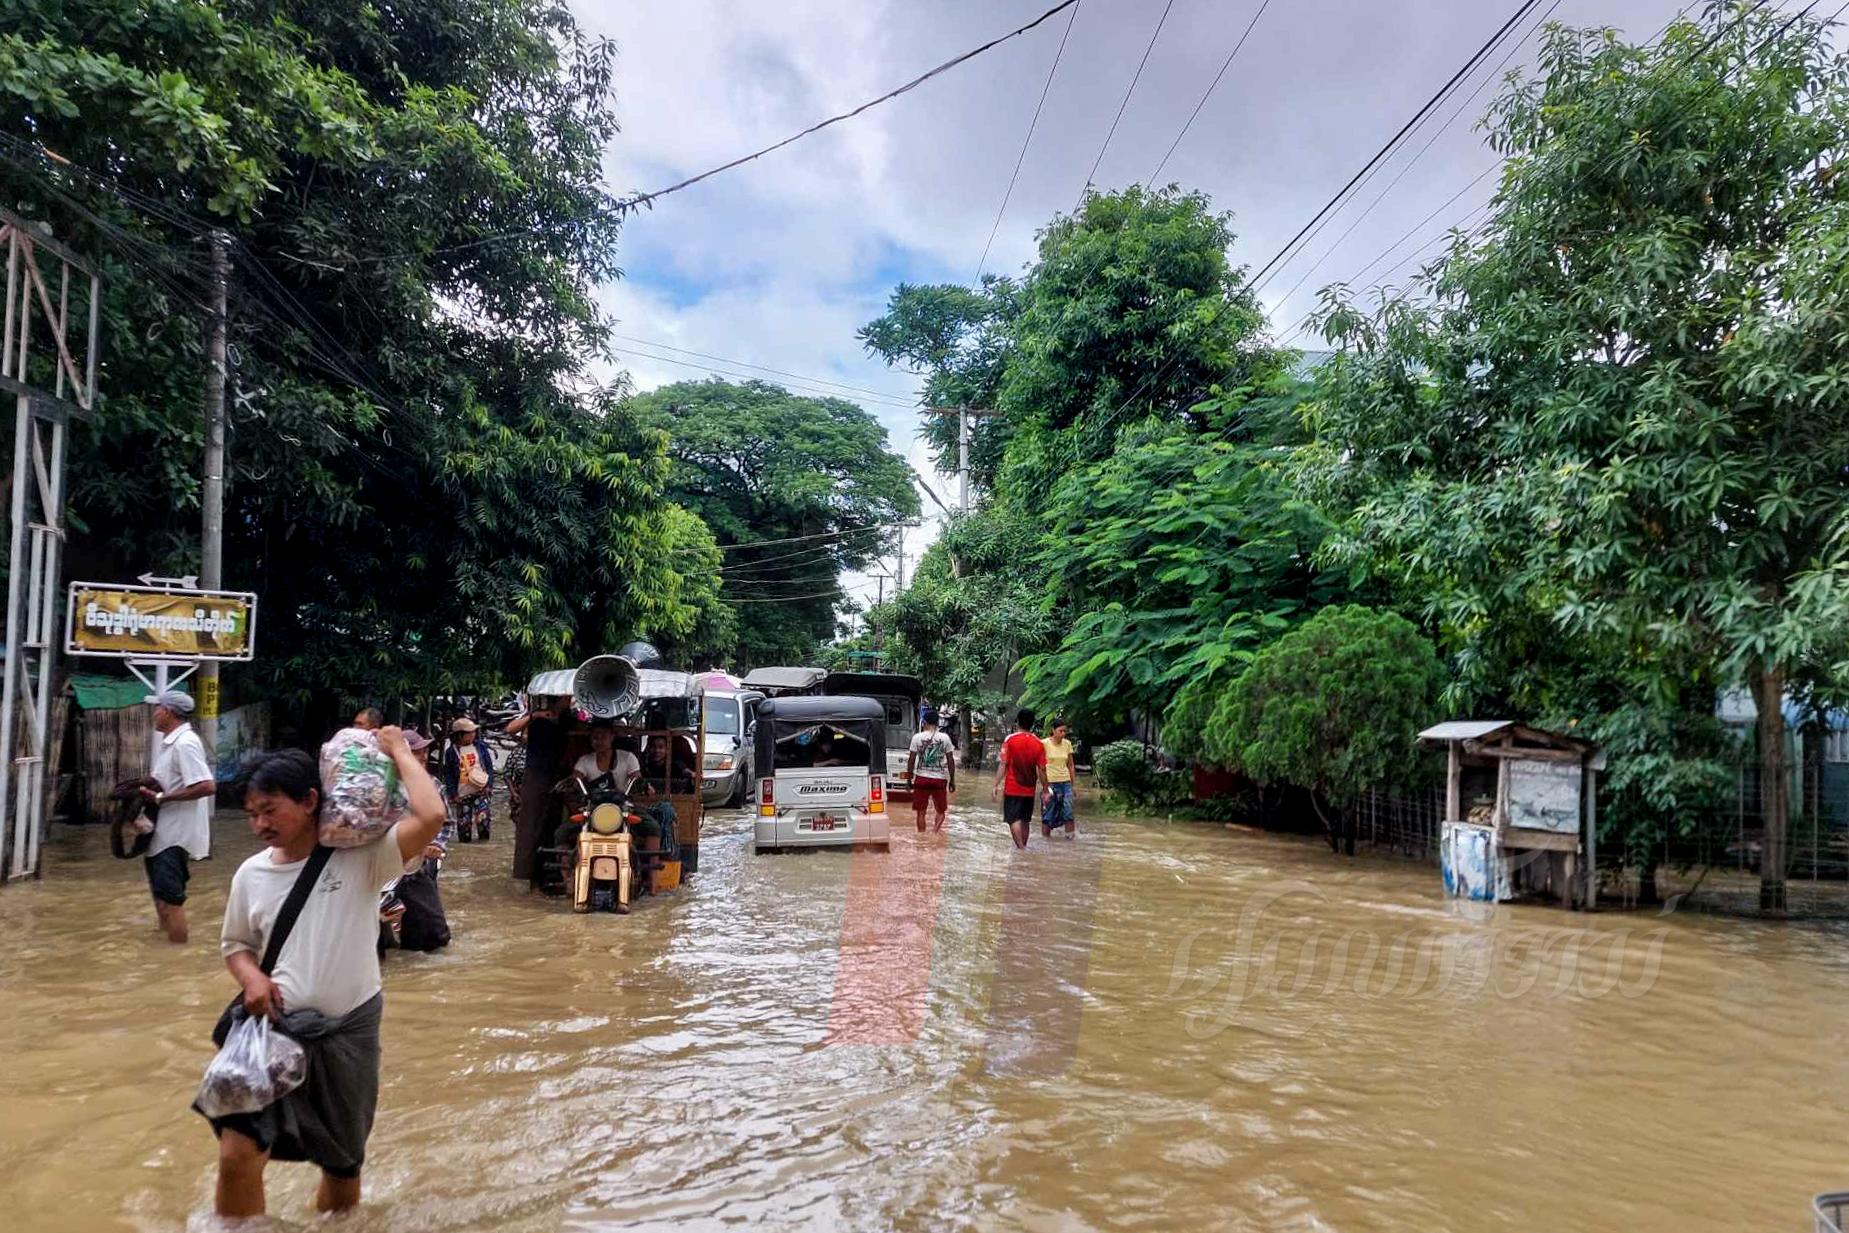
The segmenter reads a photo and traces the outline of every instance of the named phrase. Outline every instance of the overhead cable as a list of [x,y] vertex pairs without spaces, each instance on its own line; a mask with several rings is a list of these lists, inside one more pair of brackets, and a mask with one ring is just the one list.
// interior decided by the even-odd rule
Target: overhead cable
[[1263,0],[1238,40],[1177,134],[1148,180],[1149,187],[1154,188],[1162,172],[1238,55],[1268,6],[1270,0]]
[[1083,203],[1085,192],[1090,190],[1109,145],[1133,94],[1173,5],[1174,0],[1167,0],[1153,30],[1141,59],[1128,87],[1081,190],[1079,204]]
[[1343,203],[1356,186],[1373,168],[1390,155],[1427,114],[1442,103],[1458,82],[1497,46],[1508,31],[1520,22],[1539,4],[1541,0],[1523,0],[1514,13],[1416,113],[1349,180],[1296,234],[1287,244],[1269,259],[1248,284],[1256,291],[1320,221]]
[[1055,77],[1082,1],[1074,4],[1046,78],[1003,197],[977,267],[974,282],[980,284],[988,256],[1007,208],[1051,86]]
[[631,196],[615,203],[616,210],[627,211],[648,204],[781,149],[824,129],[852,118],[908,92],[951,69],[1035,28],[1059,13],[1078,4],[1080,0],[1063,0],[1030,22],[942,63],[900,86],[849,111],[832,116],[755,152],[739,157],[658,190]]

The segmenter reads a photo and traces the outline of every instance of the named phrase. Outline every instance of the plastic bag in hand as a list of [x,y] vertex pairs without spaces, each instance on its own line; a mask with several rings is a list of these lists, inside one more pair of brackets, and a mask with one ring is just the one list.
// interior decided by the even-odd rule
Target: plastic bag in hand
[[195,1103],[199,1111],[212,1118],[257,1112],[281,1099],[301,1085],[306,1075],[306,1054],[300,1044],[273,1028],[266,1017],[245,1017],[233,1025],[223,1046],[206,1069]]
[[375,732],[349,727],[337,733],[322,748],[320,762],[322,794],[319,829],[320,843],[336,848],[356,847],[378,840],[405,814],[409,800],[391,758],[380,749]]

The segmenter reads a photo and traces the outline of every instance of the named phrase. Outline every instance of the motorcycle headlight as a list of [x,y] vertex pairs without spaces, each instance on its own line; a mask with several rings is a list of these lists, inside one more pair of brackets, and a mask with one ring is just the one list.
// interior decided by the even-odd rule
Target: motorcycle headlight
[[731,754],[707,753],[704,757],[704,770],[709,771],[728,771],[734,768],[734,758]]
[[617,833],[621,826],[623,819],[622,811],[619,805],[613,802],[603,802],[592,808],[588,823],[589,828],[594,832],[601,835],[612,835]]

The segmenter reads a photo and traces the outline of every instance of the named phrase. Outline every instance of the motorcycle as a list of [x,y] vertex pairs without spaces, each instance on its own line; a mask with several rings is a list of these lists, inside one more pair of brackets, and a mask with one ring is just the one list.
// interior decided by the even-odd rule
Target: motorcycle
[[[643,819],[634,810],[629,797],[616,787],[608,775],[587,786],[579,776],[570,780],[581,799],[560,834],[569,840],[541,853],[556,862],[557,881],[571,898],[574,912],[604,911],[627,914],[638,865],[650,858],[637,852],[635,828]],[[564,835],[573,826],[576,835]]]

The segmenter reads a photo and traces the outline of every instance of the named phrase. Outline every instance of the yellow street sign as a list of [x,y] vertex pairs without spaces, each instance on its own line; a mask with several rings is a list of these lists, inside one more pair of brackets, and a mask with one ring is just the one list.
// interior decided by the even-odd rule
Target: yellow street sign
[[66,649],[68,654],[130,658],[246,661],[253,658],[256,596],[251,593],[74,582],[70,585]]

